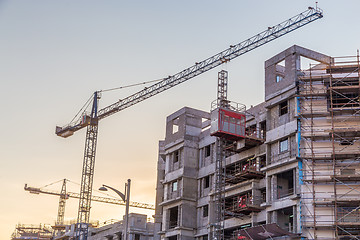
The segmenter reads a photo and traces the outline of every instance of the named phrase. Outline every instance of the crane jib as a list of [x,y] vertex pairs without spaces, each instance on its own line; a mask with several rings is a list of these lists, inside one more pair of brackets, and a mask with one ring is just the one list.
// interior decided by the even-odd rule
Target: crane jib
[[[234,46],[201,62],[197,63],[191,67],[184,70],[157,83],[113,104],[99,110],[98,115],[99,120],[129,107],[150,97],[190,79],[216,67],[248,52],[277,38],[283,36],[283,35],[322,17],[322,11],[313,8],[299,15],[269,29],[261,33]],[[309,21],[304,21],[305,18]]]
[[[190,67],[180,72],[146,88],[117,102],[99,110],[97,113],[98,120],[102,119],[115,113],[123,110],[146,99],[164,91],[203,73],[246,53],[271,41],[282,36],[318,19],[323,17],[323,13],[321,9],[317,8],[309,8],[308,10],[275,26],[271,27],[264,31],[238,44],[234,45],[229,48]],[[63,137],[69,137],[75,132],[89,125],[89,122],[80,121],[74,124],[63,127],[57,127],[56,134]]]

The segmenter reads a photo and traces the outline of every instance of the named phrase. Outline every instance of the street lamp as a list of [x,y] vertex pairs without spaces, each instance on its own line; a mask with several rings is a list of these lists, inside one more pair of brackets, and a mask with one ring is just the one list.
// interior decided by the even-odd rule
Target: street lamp
[[118,190],[109,186],[103,184],[102,187],[99,188],[100,191],[107,191],[107,187],[108,188],[112,190],[119,195],[122,200],[126,203],[125,218],[125,230],[124,232],[125,240],[128,240],[128,225],[129,219],[128,221],[129,215],[129,210],[130,192],[130,186],[131,180],[129,179],[128,179],[126,184],[125,182],[125,194],[124,194]]

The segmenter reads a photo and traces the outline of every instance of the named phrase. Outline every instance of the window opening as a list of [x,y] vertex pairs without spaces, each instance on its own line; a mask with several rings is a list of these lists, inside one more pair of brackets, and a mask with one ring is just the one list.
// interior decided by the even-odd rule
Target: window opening
[[210,186],[210,176],[206,176],[205,178],[204,176],[204,189],[211,187]]
[[179,127],[178,122],[179,122],[179,118],[177,118],[173,120],[172,123],[172,134],[174,134],[178,132],[179,131]]
[[283,139],[285,140],[281,140],[279,145],[280,147],[280,153],[283,153],[288,151],[288,139]]
[[266,201],[266,188],[262,188],[264,189],[260,189],[261,199],[261,203],[267,202]]
[[173,162],[175,163],[179,161],[180,157],[180,150],[176,150],[173,154]]
[[260,122],[260,137],[264,139],[266,139],[266,121],[262,121],[264,122]]
[[203,208],[203,217],[208,217],[208,212],[209,208],[208,210],[208,205],[204,205]]
[[175,181],[173,182],[172,183],[172,192],[176,192],[178,189],[178,183],[179,182]]
[[279,115],[281,116],[288,113],[288,101],[285,101],[279,104]]
[[260,169],[266,166],[266,155],[261,155],[263,156],[259,156],[260,160]]
[[205,157],[209,157],[211,154],[211,145],[207,145],[207,147],[206,145],[204,149],[205,151]]

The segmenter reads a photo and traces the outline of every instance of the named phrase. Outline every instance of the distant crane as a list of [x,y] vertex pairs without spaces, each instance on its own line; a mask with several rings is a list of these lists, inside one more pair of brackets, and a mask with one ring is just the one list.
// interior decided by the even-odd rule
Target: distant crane
[[[24,190],[29,192],[33,194],[40,194],[40,193],[44,194],[60,196],[64,199],[75,198],[80,199],[80,194],[72,192],[67,192],[64,196],[63,192],[59,192],[40,188],[32,187],[25,184]],[[91,200],[93,201],[112,204],[125,206],[125,202],[119,199],[97,196],[91,196]],[[155,206],[153,204],[134,202],[135,201],[130,201],[130,207],[132,207],[151,210],[155,210]]]
[[83,164],[78,214],[77,223],[77,239],[87,239],[87,234],[88,230],[87,225],[90,213],[93,179],[98,130],[98,122],[102,119],[123,110],[188,80],[244,54],[252,50],[314,21],[323,17],[323,13],[321,9],[316,6],[315,8],[310,7],[305,11],[277,25],[270,27],[266,30],[246,40],[235,45],[232,45],[227,49],[200,62],[172,76],[165,78],[161,81],[146,88],[99,110],[98,105],[101,91],[94,92],[92,100],[92,107],[90,115],[85,114],[78,120],[63,127],[56,127],[56,134],[65,138],[71,136],[75,132],[83,128],[87,127]]
[[[31,187],[25,184],[24,190],[29,192],[33,194],[41,194],[39,193],[51,195],[60,196],[59,201],[58,213],[56,223],[54,227],[56,231],[62,231],[65,227],[64,222],[65,206],[66,200],[70,198],[75,198],[80,199],[80,194],[71,192],[66,192],[66,185],[67,179],[63,179],[63,183],[62,185],[61,192],[54,191],[42,188]],[[93,201],[112,204],[125,206],[125,202],[119,199],[97,196],[91,196],[91,200]],[[135,202],[130,202],[129,205],[130,207],[143,208],[141,209],[155,210],[155,206],[151,204]]]

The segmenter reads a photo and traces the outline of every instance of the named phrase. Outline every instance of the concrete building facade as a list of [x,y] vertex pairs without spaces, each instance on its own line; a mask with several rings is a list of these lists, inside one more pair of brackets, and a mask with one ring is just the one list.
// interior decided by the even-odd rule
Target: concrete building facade
[[[360,239],[360,173],[360,151],[359,56],[352,59],[341,60],[298,46],[293,46],[265,61],[265,101],[243,112],[246,117],[246,136],[228,142],[226,156],[223,160],[225,184],[224,189],[224,219],[222,223],[225,239],[251,239],[239,235],[239,230],[274,223],[290,234],[282,234],[301,237],[308,239]],[[217,153],[216,148],[217,138],[210,135],[210,113],[185,107],[167,117],[165,140],[159,142],[159,150],[154,239],[175,240],[212,239],[211,231],[217,223],[215,196],[216,165]],[[313,63],[302,70],[301,61]]]

